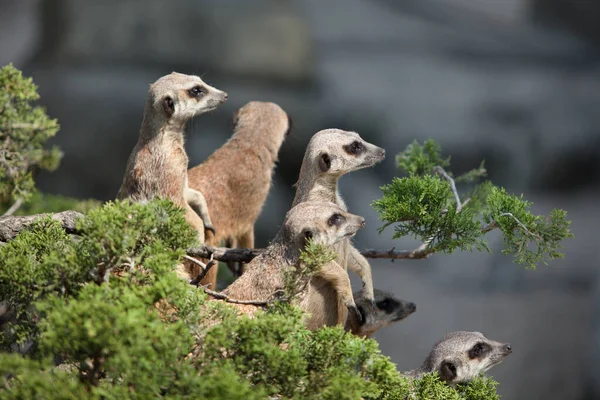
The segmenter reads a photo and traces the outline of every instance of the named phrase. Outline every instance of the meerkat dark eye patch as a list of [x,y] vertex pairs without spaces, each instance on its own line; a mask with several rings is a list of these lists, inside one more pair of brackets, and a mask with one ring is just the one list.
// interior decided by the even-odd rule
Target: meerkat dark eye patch
[[328,171],[331,167],[331,160],[328,154],[326,152],[324,155],[323,153],[319,159],[319,166],[322,172],[324,172]]
[[173,115],[174,111],[174,102],[172,98],[170,97],[165,97],[163,100],[162,104],[164,111],[169,118]]
[[189,90],[188,89],[188,94],[192,97],[193,97],[197,98],[203,96],[205,93],[205,89],[198,85]]
[[354,155],[358,155],[362,153],[365,149],[364,145],[360,142],[359,141],[355,141],[351,143],[351,144],[343,146],[344,150],[349,154]]
[[334,214],[329,218],[328,223],[329,226],[338,226],[344,222],[346,220],[344,216],[338,213]]
[[444,361],[441,366],[439,371],[439,375],[441,380],[447,382],[452,382],[457,376],[456,366],[451,362],[449,361]]
[[487,343],[483,343],[481,342],[476,344],[469,350],[468,355],[470,359],[480,358],[489,352],[491,348],[490,347]]

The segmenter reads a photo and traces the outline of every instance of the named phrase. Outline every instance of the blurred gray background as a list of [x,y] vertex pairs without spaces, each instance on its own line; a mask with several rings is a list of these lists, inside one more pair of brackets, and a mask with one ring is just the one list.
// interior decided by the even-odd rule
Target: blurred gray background
[[114,199],[120,184],[128,155],[136,142],[148,85],[170,71],[201,75],[207,82],[229,93],[229,101],[217,110],[194,120],[189,126],[187,147],[192,165],[200,163],[230,137],[233,112],[250,100],[276,101],[293,117],[294,131],[282,147],[271,193],[257,226],[257,246],[263,246],[272,238],[290,204],[306,142],[320,129],[334,127],[355,130],[367,140],[385,148],[389,157],[379,166],[343,177],[340,187],[351,211],[367,217],[367,227],[356,236],[357,248],[413,248],[413,240],[391,241],[391,230],[377,234],[380,223],[370,203],[381,196],[379,187],[397,175],[393,156],[413,140],[437,139],[452,158],[454,173],[466,171],[485,159],[492,181],[535,202],[533,211],[546,214],[554,207],[566,209],[576,238],[565,243],[565,258],[528,272],[500,254],[501,237],[489,235],[493,254],[459,253],[412,261],[372,261],[375,286],[417,303],[418,313],[376,335],[382,350],[404,370],[419,366],[434,342],[448,331],[477,329],[493,339],[512,343],[515,353],[489,373],[500,382],[499,391],[504,399],[600,399],[600,295],[598,242],[600,163],[600,2],[593,0],[254,0],[169,0],[0,0],[0,65],[12,62],[35,80],[50,115],[59,119],[62,128],[54,141],[66,154],[58,171],[39,176],[42,191],[85,198]]

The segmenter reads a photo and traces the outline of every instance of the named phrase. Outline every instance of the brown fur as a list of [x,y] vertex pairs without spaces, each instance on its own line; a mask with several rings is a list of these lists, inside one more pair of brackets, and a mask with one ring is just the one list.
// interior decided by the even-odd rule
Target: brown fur
[[[185,209],[185,217],[192,227],[197,230],[200,242],[204,243],[204,223],[185,201],[185,192],[188,186],[187,170],[188,158],[184,148],[184,128],[187,121],[196,116],[212,110],[227,100],[227,94],[206,84],[198,77],[174,72],[160,78],[150,86],[144,111],[144,115],[138,141],[129,157],[122,185],[117,195],[117,199],[130,199],[134,201],[146,201],[156,197],[163,197],[171,200],[177,205]],[[199,96],[193,96],[190,90],[201,90],[203,94]],[[197,273],[199,268],[194,265],[191,269],[192,274]]]
[[[338,191],[338,181],[340,177],[352,171],[372,166],[385,158],[384,150],[363,140],[357,133],[334,129],[327,129],[316,133],[308,144],[300,171],[296,194],[293,205],[306,201],[326,201],[335,203],[342,209],[347,210],[346,206]],[[318,326],[326,325],[330,326],[347,316],[347,309],[341,305],[337,298],[335,289],[328,283],[318,277],[311,279],[311,304],[307,307],[313,320],[309,323]],[[352,245],[348,238],[334,246],[338,255],[337,263],[346,270],[349,268],[361,277],[365,299],[374,304],[373,285],[370,266],[368,262]],[[358,146],[360,150],[354,154],[351,150],[352,146]]]
[[[284,269],[288,267],[299,267],[300,262],[299,257],[308,237],[312,237],[316,242],[330,246],[352,235],[364,225],[364,218],[347,213],[332,203],[318,202],[305,202],[293,208],[287,213],[283,226],[267,249],[248,264],[245,273],[226,289],[223,293],[233,298],[241,300],[254,300],[269,301],[274,299],[284,288]],[[328,282],[332,283],[345,306],[356,310],[351,290],[350,282],[345,271],[334,261],[333,261],[321,267],[317,275]],[[310,289],[303,289],[293,302],[306,310],[310,296]],[[257,307],[243,305],[238,307],[242,312],[253,314]],[[331,222],[334,215],[343,217],[337,224]],[[309,329],[315,329],[320,326],[309,325]],[[341,319],[338,323],[344,323]]]
[[[254,248],[254,224],[261,211],[271,184],[272,172],[277,161],[278,152],[290,127],[289,116],[275,103],[251,101],[237,111],[234,118],[234,133],[227,143],[217,150],[204,162],[188,171],[189,186],[203,193],[205,197],[215,230],[215,237],[208,237],[207,244],[219,245],[228,240],[235,247]],[[210,284],[215,288],[218,268],[212,268],[200,284]]]

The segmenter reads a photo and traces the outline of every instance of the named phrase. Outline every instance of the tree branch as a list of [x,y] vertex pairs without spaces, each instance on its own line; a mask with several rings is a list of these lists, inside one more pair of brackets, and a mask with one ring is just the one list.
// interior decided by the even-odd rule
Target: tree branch
[[[499,215],[500,217],[504,216],[508,216],[514,219],[515,221],[525,233],[536,239],[541,241],[542,239],[540,236],[528,230],[526,226],[517,218],[511,213],[506,212],[508,213],[503,213]],[[482,228],[482,233],[486,233],[492,230],[498,226],[496,219],[488,224],[483,227]]]
[[205,286],[200,287],[208,294],[213,297],[217,299],[223,300],[228,303],[239,304],[259,306],[267,306],[273,303],[271,301],[246,300],[241,300],[233,299],[226,295],[220,292],[213,291],[209,289]]
[[6,242],[13,239],[23,230],[27,228],[37,220],[44,217],[51,216],[53,220],[59,221],[64,229],[69,233],[77,233],[76,226],[76,220],[82,216],[83,214],[73,211],[64,211],[53,214],[38,214],[27,216],[4,216],[0,217],[0,241]]
[[451,188],[452,192],[454,195],[456,203],[456,212],[460,212],[463,206],[463,204],[461,204],[460,198],[458,194],[454,179],[448,175],[446,171],[440,166],[437,166],[432,169],[439,175],[440,175],[450,183]]
[[22,198],[18,198],[15,202],[3,215],[4,216],[10,216],[14,214],[21,206],[23,204],[23,200]]

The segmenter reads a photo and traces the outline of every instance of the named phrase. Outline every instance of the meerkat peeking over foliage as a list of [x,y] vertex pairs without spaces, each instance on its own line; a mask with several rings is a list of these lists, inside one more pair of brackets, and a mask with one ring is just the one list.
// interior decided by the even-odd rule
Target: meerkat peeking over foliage
[[357,318],[357,314],[349,314],[345,324],[345,329],[359,336],[371,337],[378,330],[396,323],[404,319],[416,311],[416,307],[415,303],[410,302],[399,299],[387,292],[375,289],[374,291],[375,299],[375,309],[364,297],[361,291],[355,292],[353,296],[359,312],[362,316],[362,319]]
[[[292,303],[298,304],[305,310],[310,307],[313,293],[307,285],[312,276],[289,276],[290,270],[292,274],[301,273],[305,268],[301,255],[309,242],[328,247],[353,236],[364,224],[364,218],[347,212],[332,203],[322,202],[303,202],[292,208],[287,214],[281,229],[267,249],[248,264],[244,274],[222,292],[233,298],[244,300],[266,300],[275,299],[283,293]],[[320,277],[324,280],[331,283],[345,306],[357,312],[351,289],[350,281],[345,271],[332,258],[328,260],[324,260],[325,264],[315,267],[310,273]],[[292,289],[295,293],[290,293],[289,280],[295,281]],[[256,307],[250,307],[251,311]]]
[[505,357],[512,353],[511,345],[489,340],[480,332],[457,331],[447,334],[436,343],[422,365],[417,369],[404,373],[412,377],[419,377],[426,373],[435,372],[439,374],[440,379],[450,384],[469,382],[481,374],[503,361]]

